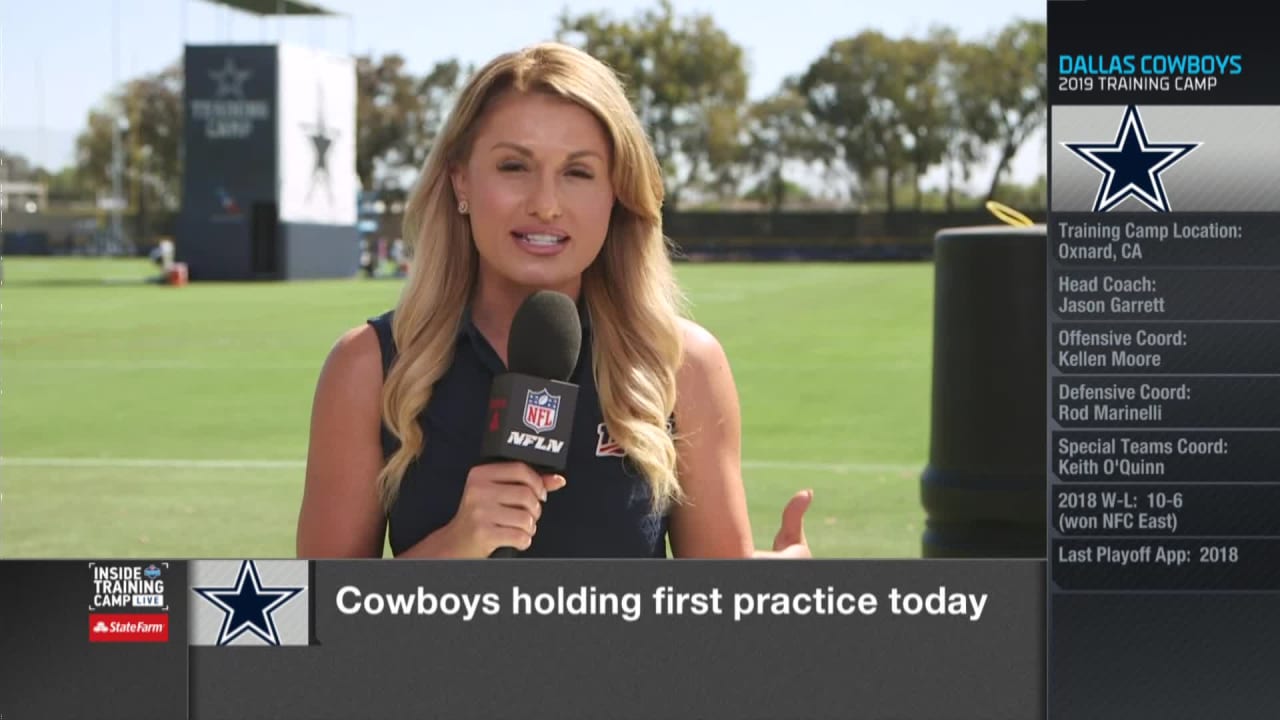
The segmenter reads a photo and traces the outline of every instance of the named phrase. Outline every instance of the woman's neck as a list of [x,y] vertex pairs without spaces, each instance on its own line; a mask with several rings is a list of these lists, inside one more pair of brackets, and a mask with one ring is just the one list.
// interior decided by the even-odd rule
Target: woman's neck
[[580,277],[567,285],[553,288],[542,288],[516,284],[482,270],[478,275],[477,282],[471,301],[471,320],[492,347],[504,364],[507,364],[507,350],[510,328],[517,309],[529,295],[540,289],[550,289],[567,295],[577,303],[581,286]]

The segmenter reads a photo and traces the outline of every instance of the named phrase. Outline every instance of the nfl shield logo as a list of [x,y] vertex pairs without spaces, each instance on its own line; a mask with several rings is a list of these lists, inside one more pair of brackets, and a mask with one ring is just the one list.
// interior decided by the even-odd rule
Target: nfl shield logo
[[523,416],[523,421],[525,425],[536,432],[546,432],[555,428],[557,420],[560,396],[552,395],[544,389],[537,392],[528,391]]

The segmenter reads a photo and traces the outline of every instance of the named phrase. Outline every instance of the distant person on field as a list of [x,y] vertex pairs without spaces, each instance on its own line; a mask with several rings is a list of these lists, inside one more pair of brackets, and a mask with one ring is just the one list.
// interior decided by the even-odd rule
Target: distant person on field
[[173,269],[175,260],[175,245],[172,240],[165,238],[160,241],[150,254],[151,260],[159,267],[166,276]]
[[[681,299],[662,230],[663,183],[660,166],[618,79],[606,65],[568,45],[548,43],[501,55],[476,72],[463,90],[428,157],[406,211],[403,237],[413,246],[410,273],[395,308],[347,332],[334,346],[321,372],[314,400],[305,486],[297,528],[297,554],[302,557],[380,557],[388,529],[391,552],[397,557],[486,558],[498,547],[513,547],[531,557],[666,557],[668,540],[675,557],[809,557],[802,524],[812,493],[800,491],[788,503],[771,551],[755,551],[740,464],[741,422],[736,387],[722,346],[711,333],[681,315]],[[560,291],[577,301],[583,324],[582,352],[570,381],[580,387],[568,466],[562,474],[541,474],[521,463],[478,464],[491,381],[506,369],[509,330],[516,309],[534,290]]]
[[397,277],[402,277],[406,274],[408,267],[408,260],[406,254],[405,244],[402,238],[396,238],[391,245],[391,259],[394,264]]
[[375,265],[373,252],[371,250],[370,240],[367,237],[360,240],[360,256],[359,260],[361,271],[369,278],[374,277],[375,271]]
[[159,267],[161,271],[159,275],[154,277],[151,282],[162,284],[168,283],[171,272],[175,265],[176,248],[172,240],[164,238],[150,252],[149,257],[153,263]]

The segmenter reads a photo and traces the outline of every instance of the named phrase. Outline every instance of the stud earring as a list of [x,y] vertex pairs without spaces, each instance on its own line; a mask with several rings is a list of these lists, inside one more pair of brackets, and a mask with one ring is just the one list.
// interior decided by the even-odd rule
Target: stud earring
[[460,200],[457,207],[460,214],[467,214],[469,207],[467,200]]

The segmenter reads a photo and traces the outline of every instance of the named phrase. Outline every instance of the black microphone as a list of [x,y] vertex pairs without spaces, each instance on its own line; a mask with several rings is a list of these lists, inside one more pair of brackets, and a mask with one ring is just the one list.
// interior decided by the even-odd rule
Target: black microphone
[[[510,461],[525,462],[540,473],[561,472],[566,468],[578,390],[577,386],[568,382],[577,364],[582,342],[582,328],[576,304],[565,294],[544,290],[535,292],[523,301],[514,316],[508,338],[508,371],[496,377],[491,385],[488,418],[482,445],[481,464]],[[494,551],[489,557],[510,558],[519,555],[514,547],[502,547]]]

